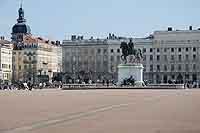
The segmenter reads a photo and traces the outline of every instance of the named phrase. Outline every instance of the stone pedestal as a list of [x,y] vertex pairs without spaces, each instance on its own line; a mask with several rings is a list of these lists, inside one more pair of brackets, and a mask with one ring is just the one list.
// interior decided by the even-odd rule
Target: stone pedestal
[[129,64],[120,64],[118,67],[118,83],[119,85],[123,83],[124,79],[127,79],[131,77],[132,76],[135,80],[135,86],[140,87],[141,85],[142,87],[144,83],[143,80],[143,65],[139,63],[131,63]]

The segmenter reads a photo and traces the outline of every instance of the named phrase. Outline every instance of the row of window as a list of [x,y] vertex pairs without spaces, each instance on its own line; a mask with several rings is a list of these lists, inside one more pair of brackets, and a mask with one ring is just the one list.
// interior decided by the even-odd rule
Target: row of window
[[24,52],[24,56],[25,55],[29,56],[36,55],[36,52]]
[[[161,55],[157,55],[156,57],[153,57],[153,55],[150,55],[149,58],[150,61],[152,61],[156,58],[157,61],[160,61],[161,59]],[[182,55],[178,55],[178,61],[182,61],[184,57]],[[168,55],[163,55],[163,57],[164,61],[168,61]],[[170,59],[171,61],[175,61],[175,55],[171,55]],[[192,60],[196,60],[197,58],[196,54],[193,54],[192,56]],[[189,55],[187,55],[189,54],[185,55],[185,60],[188,61],[189,59]],[[144,55],[143,60],[146,61],[146,55]]]
[[155,40],[155,43],[167,44],[176,43],[196,43],[200,41],[200,40],[166,40],[168,41],[164,40],[166,41],[162,40]]
[[[111,54],[112,53],[115,53],[115,50],[114,49],[110,49]],[[97,52],[98,53],[100,54],[102,51],[101,49],[98,49]],[[107,53],[107,49],[105,49],[104,48],[103,53]],[[119,53],[120,53],[120,49],[117,49],[116,52]]]
[[[171,55],[169,59],[168,57],[170,56],[166,55],[163,55],[163,57],[160,55],[155,56],[155,57],[152,55],[149,56],[149,60],[151,61],[155,60],[158,61],[162,61],[160,60],[165,61],[169,61],[167,60],[173,61],[177,60],[178,61],[190,61],[188,60],[196,61],[197,59],[197,55],[195,54],[191,55],[193,56],[191,57],[187,54],[186,53],[185,57],[181,55],[175,56],[176,55]],[[115,62],[115,61],[119,62],[121,61],[121,57],[119,55],[115,57],[116,56],[111,55],[113,56],[110,56],[110,60],[111,62]],[[145,54],[143,57],[143,61],[144,61],[148,60],[146,59],[147,57]],[[75,63],[76,59],[75,56],[74,58],[72,58]],[[89,59],[91,60],[92,58],[90,55]],[[80,60],[81,62],[81,58],[76,57]],[[31,57],[29,57],[29,60],[31,60]],[[103,58],[105,60],[108,58],[105,58],[107,57]],[[101,60],[101,57],[98,59]],[[95,60],[94,58],[93,60]],[[35,60],[35,57],[34,58]]]
[[[24,57],[24,60],[28,60],[30,61],[33,60],[31,59],[36,60],[36,56],[31,57],[31,56],[27,57]],[[14,61],[15,63],[16,59],[15,57],[11,58],[13,59],[13,63]],[[21,61],[21,58],[18,58],[18,61]]]
[[[33,67],[33,65],[31,64],[27,65],[24,65],[24,69],[32,69]],[[22,70],[22,66],[20,64],[19,66],[19,70]],[[13,69],[16,70],[16,66],[14,64]]]
[[[112,50],[109,52],[114,53],[114,49],[110,49]],[[117,53],[120,53],[120,49],[117,49]]]
[[[164,52],[169,52],[167,51],[171,52],[175,52],[176,50],[177,49],[179,53],[180,52],[181,52],[185,50],[186,52],[190,52],[189,51],[190,48],[164,48],[163,51]],[[158,53],[161,52],[161,48],[151,48],[150,47],[149,52],[153,52],[155,49],[157,53],[158,51]],[[193,47],[195,48],[191,48],[193,52],[196,52],[197,50],[197,48]],[[143,53],[146,53],[147,49],[145,48],[143,48]]]
[[5,50],[4,52],[2,49],[1,53],[6,55],[11,54],[11,50],[7,51]]
[[[176,67],[174,64],[171,64],[170,69],[168,65],[164,65],[163,68],[163,70],[166,71],[170,70],[171,71],[175,71],[175,67]],[[156,70],[157,71],[161,71],[161,65],[155,65],[157,66],[150,65],[150,71],[153,72],[154,70],[154,66]],[[178,64],[177,67],[177,69],[178,71],[182,71],[184,69],[182,64]],[[189,64],[185,64],[185,71],[189,71]],[[192,68],[195,72],[197,69],[197,68],[196,64],[194,64],[193,63]],[[144,65],[144,71],[146,71],[146,65]]]
[[2,69],[10,69],[11,67],[11,65],[9,64],[2,64]]
[[[104,54],[108,53],[108,50],[106,49],[99,49],[101,48],[97,49],[97,53],[99,54],[103,53]],[[120,53],[120,49],[116,49],[116,52],[114,49],[110,49],[110,53],[116,53],[114,52]],[[84,55],[85,53],[87,55],[89,51],[87,50],[89,49],[85,49],[84,51]],[[71,52],[66,52],[66,56],[67,56],[71,55],[69,53]],[[94,50],[91,50],[91,54],[94,54]],[[75,51],[72,51],[72,55],[75,55]]]
[[[36,55],[36,52],[26,52],[25,50],[24,55]],[[13,52],[13,55],[16,55],[16,52]],[[20,55],[21,55],[21,52],[17,53]]]

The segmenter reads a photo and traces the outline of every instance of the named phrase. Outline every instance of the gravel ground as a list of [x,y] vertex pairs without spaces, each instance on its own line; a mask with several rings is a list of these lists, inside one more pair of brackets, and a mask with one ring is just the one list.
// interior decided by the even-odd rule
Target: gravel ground
[[0,133],[135,133],[200,133],[200,90],[196,89],[197,90],[64,90],[45,90],[23,91],[0,91]]

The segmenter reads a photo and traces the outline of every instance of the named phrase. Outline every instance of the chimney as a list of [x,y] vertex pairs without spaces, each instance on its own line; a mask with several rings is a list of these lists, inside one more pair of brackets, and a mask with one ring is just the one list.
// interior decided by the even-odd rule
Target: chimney
[[168,31],[172,31],[174,29],[172,27],[168,27]]
[[112,39],[114,39],[115,35],[113,33],[112,35]]
[[193,27],[191,26],[189,26],[189,30],[193,30]]
[[109,39],[113,38],[112,37],[111,33],[109,33]]
[[0,40],[4,40],[5,38],[6,37],[2,36],[1,35]]
[[72,35],[71,38],[72,41],[75,41],[76,39],[76,35]]
[[56,43],[56,45],[60,45],[60,41],[57,40]]

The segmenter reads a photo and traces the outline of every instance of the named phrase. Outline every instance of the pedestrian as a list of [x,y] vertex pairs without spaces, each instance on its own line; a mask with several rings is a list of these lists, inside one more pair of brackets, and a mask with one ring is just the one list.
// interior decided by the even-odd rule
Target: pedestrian
[[26,82],[23,83],[25,89],[29,90],[29,88]]
[[90,84],[92,84],[92,80],[90,78],[89,83]]
[[32,91],[33,85],[30,81],[28,84],[29,90],[30,91]]
[[40,81],[39,85],[39,89],[42,89],[42,83]]
[[109,80],[106,81],[107,87],[109,87]]
[[46,83],[44,81],[43,86],[44,89],[46,87]]
[[59,81],[59,88],[62,88],[62,83],[63,82]]
[[30,89],[31,83],[29,81],[27,84],[29,91]]
[[103,87],[105,84],[105,80],[102,81]]

